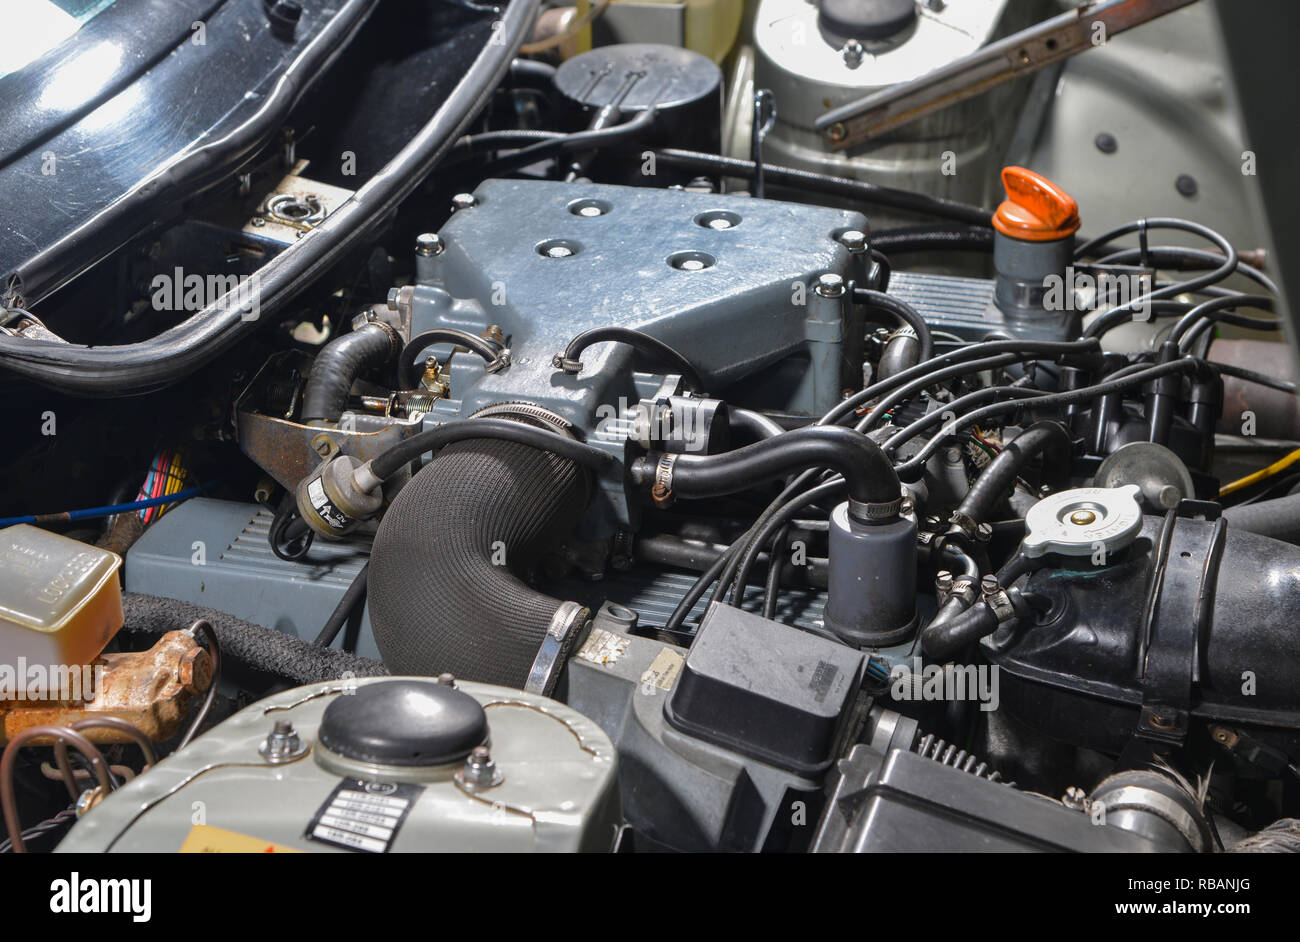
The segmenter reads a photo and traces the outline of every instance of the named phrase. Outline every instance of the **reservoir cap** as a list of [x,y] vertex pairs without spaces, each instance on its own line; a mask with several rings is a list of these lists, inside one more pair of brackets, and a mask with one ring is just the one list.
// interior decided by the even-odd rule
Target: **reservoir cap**
[[405,767],[439,765],[463,760],[477,746],[487,741],[488,727],[485,711],[476,698],[447,684],[417,680],[392,680],[359,686],[352,694],[337,697],[325,710],[319,732],[320,744],[334,753],[353,760],[384,765]]

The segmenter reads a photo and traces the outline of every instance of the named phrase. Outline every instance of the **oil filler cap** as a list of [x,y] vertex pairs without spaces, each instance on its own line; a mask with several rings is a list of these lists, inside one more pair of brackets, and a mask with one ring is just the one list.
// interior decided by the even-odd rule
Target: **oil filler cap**
[[353,693],[337,697],[325,710],[319,732],[320,745],[339,756],[363,762],[404,767],[437,765],[461,761],[488,738],[488,725],[484,709],[474,697],[447,684],[416,680],[389,680],[358,686]]
[[1132,543],[1142,528],[1143,514],[1137,499],[1141,488],[1131,484],[1115,488],[1079,488],[1063,491],[1045,498],[1033,506],[1025,516],[1026,534],[1022,542],[1022,550],[1027,557],[1038,557],[1050,553],[1076,557],[1091,556],[1100,549],[1108,553],[1123,549]]
[[992,223],[995,230],[1003,235],[1022,241],[1037,242],[1058,241],[1072,236],[1080,227],[1077,202],[1058,185],[1046,177],[1023,167],[1009,166],[1002,169],[1001,178],[1007,197],[993,214]]

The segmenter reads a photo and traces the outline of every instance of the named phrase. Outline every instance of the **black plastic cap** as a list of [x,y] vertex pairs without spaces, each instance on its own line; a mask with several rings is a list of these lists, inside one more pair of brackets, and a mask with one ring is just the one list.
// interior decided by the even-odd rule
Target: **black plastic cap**
[[475,747],[484,743],[489,735],[485,710],[475,698],[450,686],[429,681],[391,680],[359,686],[352,694],[338,696],[325,710],[319,733],[320,743],[328,750],[349,759],[385,765],[406,767],[444,764],[464,759]]
[[687,734],[806,777],[820,774],[832,763],[864,670],[865,656],[857,650],[728,606],[713,602],[705,614],[672,694],[665,700],[664,715],[670,725]]
[[917,16],[915,0],[821,0],[819,18],[822,27],[835,35],[848,39],[885,40],[902,32],[913,24]]

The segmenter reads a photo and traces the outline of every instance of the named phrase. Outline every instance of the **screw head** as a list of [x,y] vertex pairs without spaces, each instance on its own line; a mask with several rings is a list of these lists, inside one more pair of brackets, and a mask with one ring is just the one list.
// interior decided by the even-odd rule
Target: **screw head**
[[471,208],[477,205],[477,199],[472,194],[466,193],[460,193],[452,196],[452,207],[453,211],[458,211]]
[[857,68],[861,63],[865,54],[865,50],[860,41],[851,38],[845,45],[842,50],[842,54],[844,62],[850,68]]
[[457,774],[457,778],[470,791],[489,788],[498,784],[504,779],[494,761],[487,746],[481,745],[474,748],[466,759],[463,767]]
[[833,298],[839,298],[845,294],[846,286],[843,278],[838,274],[827,272],[818,276],[816,292],[824,297]]
[[1072,524],[1080,526],[1085,526],[1090,525],[1096,521],[1097,517],[1096,512],[1086,509],[1082,509],[1074,512],[1070,515],[1069,519]]
[[307,752],[308,746],[298,735],[291,722],[283,720],[274,722],[273,728],[259,747],[258,752],[268,763],[278,764],[292,761],[301,757]]
[[867,238],[866,234],[858,230],[849,230],[842,233],[838,236],[838,241],[843,245],[853,254],[864,254],[867,250]]
[[416,254],[425,257],[437,256],[443,253],[445,246],[440,236],[435,233],[424,233],[416,236]]

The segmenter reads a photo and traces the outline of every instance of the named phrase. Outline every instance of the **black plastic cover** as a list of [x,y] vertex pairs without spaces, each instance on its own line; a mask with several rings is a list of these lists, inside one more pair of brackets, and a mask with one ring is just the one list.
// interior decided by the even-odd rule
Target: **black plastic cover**
[[711,605],[698,631],[673,692],[664,707],[665,717],[675,729],[797,774],[814,775],[826,769],[834,759],[841,731],[859,686],[865,658],[860,651],[719,603]]
[[446,684],[414,680],[388,680],[358,687],[353,693],[337,697],[325,710],[319,733],[321,745],[337,754],[354,760],[401,767],[438,765],[461,760],[487,739],[488,728],[485,710],[475,698]]

